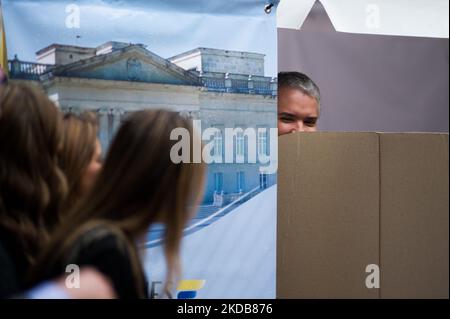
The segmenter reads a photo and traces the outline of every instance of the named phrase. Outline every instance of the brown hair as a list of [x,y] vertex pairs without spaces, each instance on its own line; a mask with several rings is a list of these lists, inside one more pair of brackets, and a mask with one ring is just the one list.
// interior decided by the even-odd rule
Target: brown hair
[[0,227],[14,236],[30,264],[32,264],[38,252],[45,243],[52,228],[59,223],[59,210],[67,192],[66,178],[58,166],[58,153],[61,147],[62,116],[55,105],[48,99],[46,95],[34,87],[22,84],[9,84],[0,87]]
[[95,114],[91,112],[85,112],[78,115],[71,113],[64,114],[63,145],[62,150],[59,157],[60,161],[60,166],[67,178],[69,191],[64,206],[63,212],[74,206],[81,198],[83,191],[81,188],[81,181],[85,171],[94,156],[96,148],[97,134],[97,120]]
[[170,134],[173,128],[184,128],[189,130],[193,139],[190,121],[173,112],[159,110],[155,111],[146,111],[133,112],[125,120],[112,143],[101,171],[92,190],[69,215],[66,222],[54,238],[41,259],[43,267],[49,266],[49,260],[62,259],[69,254],[69,250],[82,233],[98,224],[106,224],[119,231],[128,239],[128,249],[135,258],[131,258],[136,270],[137,290],[141,292],[144,285],[143,278],[138,276],[140,270],[142,274],[136,243],[145,234],[152,223],[159,222],[165,224],[164,244],[168,270],[166,289],[168,289],[171,281],[179,274],[179,250],[184,226],[192,215],[193,209],[203,194],[204,164],[186,163],[174,164],[170,158],[171,147],[177,142],[170,140]]

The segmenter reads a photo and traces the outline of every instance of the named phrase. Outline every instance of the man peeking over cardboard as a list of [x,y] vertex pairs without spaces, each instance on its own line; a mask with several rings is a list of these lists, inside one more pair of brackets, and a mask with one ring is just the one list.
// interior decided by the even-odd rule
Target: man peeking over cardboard
[[278,75],[278,135],[282,135],[297,132],[312,132],[317,130],[317,122],[320,115],[320,91],[317,85],[305,74],[298,72],[280,72]]

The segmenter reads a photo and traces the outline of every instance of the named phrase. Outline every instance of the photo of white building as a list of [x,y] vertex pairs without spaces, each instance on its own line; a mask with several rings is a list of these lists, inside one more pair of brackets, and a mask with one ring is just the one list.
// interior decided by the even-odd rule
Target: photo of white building
[[[259,53],[232,51],[207,48],[197,48],[165,59],[155,54],[143,45],[111,41],[94,48],[56,44],[50,45],[36,52],[36,62],[21,61],[17,56],[8,62],[12,80],[34,82],[42,87],[53,101],[65,112],[93,111],[99,115],[99,137],[105,151],[126,113],[142,109],[170,109],[190,118],[201,120],[202,128],[215,127],[222,133],[214,134],[214,155],[218,162],[208,165],[208,178],[204,206],[214,206],[205,210],[210,211],[228,204],[249,192],[255,192],[275,183],[275,175],[260,174],[259,165],[247,162],[248,138],[241,133],[236,134],[233,143],[233,157],[243,157],[244,163],[224,163],[225,149],[224,128],[276,128],[276,104],[277,84],[276,79],[264,75],[264,55]],[[257,134],[257,155],[267,155],[270,150],[268,131]]]

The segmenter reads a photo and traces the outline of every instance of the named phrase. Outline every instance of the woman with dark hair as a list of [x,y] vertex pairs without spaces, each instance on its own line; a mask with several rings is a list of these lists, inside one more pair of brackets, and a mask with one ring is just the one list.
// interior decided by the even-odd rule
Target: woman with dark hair
[[[46,95],[34,87],[20,84],[9,84],[0,87],[0,257],[0,297],[4,297],[17,292],[24,287],[24,279],[27,273],[34,263],[37,255],[48,240],[49,234],[60,221],[60,209],[67,192],[66,178],[58,166],[58,153],[61,149],[62,143],[62,115],[54,104],[48,99]],[[2,282],[10,282],[4,286]]]
[[69,113],[64,115],[63,138],[63,146],[59,158],[60,166],[67,178],[69,190],[68,195],[63,210],[66,211],[72,208],[81,198],[85,194],[91,189],[100,170],[102,165],[101,152],[101,145],[97,137],[97,130],[98,126],[96,116],[90,112],[84,112],[80,114]]
[[119,298],[147,298],[146,282],[138,249],[138,243],[144,240],[151,223],[161,223],[165,225],[164,244],[168,270],[166,289],[179,273],[179,250],[184,226],[193,214],[193,210],[202,197],[204,180],[204,165],[191,163],[172,163],[170,156],[170,151],[175,142],[170,139],[171,131],[176,128],[188,130],[193,139],[191,122],[176,113],[161,111],[141,111],[130,114],[122,125],[112,143],[101,171],[92,189],[68,215],[66,221],[56,233],[40,258],[32,276],[32,283],[56,277],[64,273],[67,266],[73,264],[80,266],[92,266],[109,277]]

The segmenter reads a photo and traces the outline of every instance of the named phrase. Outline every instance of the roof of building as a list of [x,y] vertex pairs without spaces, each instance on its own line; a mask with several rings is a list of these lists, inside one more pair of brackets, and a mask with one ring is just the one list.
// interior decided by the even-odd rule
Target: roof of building
[[176,55],[169,58],[167,59],[172,61],[173,60],[177,59],[194,54],[195,53],[217,55],[225,56],[242,57],[253,58],[257,58],[259,59],[264,58],[265,55],[260,53],[240,51],[226,50],[210,48],[200,47],[198,47],[193,49]]

